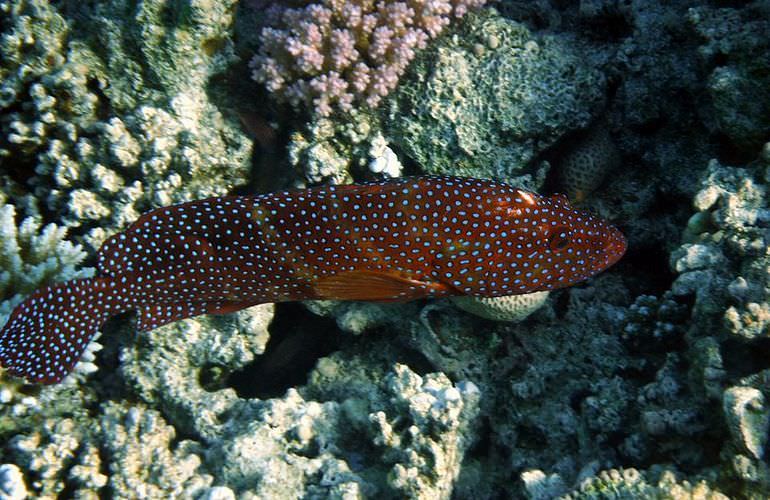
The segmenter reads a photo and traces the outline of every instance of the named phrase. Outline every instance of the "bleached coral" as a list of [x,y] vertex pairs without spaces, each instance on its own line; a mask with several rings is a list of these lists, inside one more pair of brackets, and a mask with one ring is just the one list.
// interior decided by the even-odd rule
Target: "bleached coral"
[[260,403],[255,401],[239,415],[225,425],[223,438],[210,452],[210,466],[226,483],[239,490],[249,490],[261,498],[290,497],[298,496],[308,486],[320,497],[339,497],[346,491],[354,494],[351,498],[359,498],[363,489],[371,491],[371,487],[357,474],[351,471],[348,463],[338,455],[337,440],[338,434],[345,425],[340,406],[333,402],[320,403],[303,399],[296,390],[290,389],[283,398]]
[[27,498],[28,494],[23,475],[17,466],[13,464],[2,464],[0,467],[0,497],[9,500],[23,500]]
[[749,455],[752,459],[763,459],[765,454],[765,448],[768,442],[768,424],[770,424],[770,410],[765,397],[759,389],[751,387],[738,387],[727,388],[723,396],[723,409],[732,438],[738,450]]
[[[50,497],[54,498],[70,487],[75,495],[95,495],[98,490],[106,484],[107,478],[99,471],[100,461],[99,455],[93,447],[86,444],[85,431],[77,425],[76,420],[69,418],[47,419],[41,423],[35,431],[14,437],[9,444],[16,463],[24,467],[34,479],[30,483],[31,490],[39,497]],[[88,476],[84,475],[83,463],[91,466]]]
[[[87,256],[81,246],[66,240],[68,229],[52,223],[43,227],[40,218],[36,216],[25,217],[17,226],[16,219],[16,208],[12,205],[2,205],[0,209],[0,326],[5,323],[14,306],[21,302],[24,297],[40,287],[54,282],[90,276],[94,273],[92,268],[77,268]],[[102,347],[98,342],[93,341],[76,367],[77,376],[72,378],[96,372],[95,355]]]
[[395,152],[389,146],[385,138],[380,135],[372,140],[370,151],[371,160],[368,166],[370,171],[375,174],[381,174],[387,177],[397,177],[401,176],[403,170],[403,166]]
[[727,167],[714,160],[710,164],[702,182],[702,189],[694,198],[696,209],[700,212],[690,219],[689,231],[692,241],[684,244],[671,255],[672,266],[679,274],[671,289],[673,293],[680,296],[695,295],[695,318],[704,334],[714,333],[724,327],[732,335],[748,341],[770,336],[770,311],[767,306],[770,295],[770,276],[767,272],[770,257],[767,253],[768,241],[764,227],[770,220],[770,209],[767,183],[756,170]]
[[224,426],[222,439],[211,449],[209,464],[226,483],[239,490],[248,490],[260,497],[293,497],[300,494],[328,498],[395,497],[422,498],[450,498],[465,452],[474,439],[473,424],[478,411],[479,391],[470,381],[454,384],[443,374],[418,375],[404,365],[396,365],[385,373],[362,374],[354,385],[363,390],[354,390],[348,381],[351,371],[325,368],[325,387],[316,387],[316,391],[329,391],[331,387],[347,385],[348,389],[344,398],[321,403],[304,397],[296,390],[290,389],[283,398],[264,401],[251,401]]
[[[273,316],[274,304],[261,304],[224,317],[204,316],[176,322],[146,333],[143,340],[126,347],[121,356],[121,371],[128,382],[146,402],[161,407],[179,429],[203,436],[211,436],[219,432],[222,424],[219,416],[238,401],[234,389],[221,387],[227,375],[251,362],[257,355],[262,353],[269,338],[268,326]],[[213,390],[204,386],[201,379],[207,375],[212,377]]]
[[352,181],[352,171],[368,169],[374,155],[380,153],[380,145],[386,142],[381,132],[378,119],[370,112],[358,109],[346,114],[344,120],[316,117],[302,130],[296,131],[292,134],[288,149],[290,163],[302,173],[303,183],[314,183],[329,182],[335,184],[344,184]]
[[374,2],[370,0],[345,1],[337,0],[322,0],[299,8],[288,8],[280,12],[279,20],[271,26],[261,29],[261,51],[251,61],[254,79],[265,84],[269,91],[295,105],[304,104],[320,116],[329,116],[335,108],[348,112],[358,103],[376,107],[384,96],[394,89],[417,50],[424,48],[428,41],[436,36],[455,18],[460,18],[470,9],[484,4],[486,0],[413,0],[409,2],[389,0]]
[[386,382],[393,395],[394,412],[381,411],[369,415],[377,436],[375,443],[388,449],[389,461],[395,461],[388,478],[391,486],[402,496],[413,498],[450,498],[455,480],[459,474],[464,453],[472,443],[470,428],[478,412],[478,404],[481,394],[476,385],[469,381],[461,382],[454,386],[444,374],[430,374],[420,377],[403,365],[396,365]]
[[176,432],[173,427],[167,424],[159,412],[138,406],[126,408],[113,403],[106,403],[101,419],[106,449],[109,455],[109,485],[115,496],[144,498],[195,497],[205,491],[211,485],[213,478],[198,471],[202,461],[200,444],[190,440],[176,441]]

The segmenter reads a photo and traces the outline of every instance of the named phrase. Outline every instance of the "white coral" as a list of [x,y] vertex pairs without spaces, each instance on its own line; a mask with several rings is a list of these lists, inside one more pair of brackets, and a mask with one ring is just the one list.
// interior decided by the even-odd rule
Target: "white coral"
[[4,464],[0,466],[0,498],[11,500],[21,500],[27,498],[28,493],[25,485],[23,476],[19,468],[13,464]]
[[82,261],[87,256],[80,245],[75,245],[66,240],[67,229],[51,223],[43,227],[38,217],[27,217],[17,227],[15,206],[6,204],[0,208],[0,272],[0,297],[7,297],[12,294],[29,294],[41,285],[54,279],[64,280],[91,275],[91,270],[75,270]]

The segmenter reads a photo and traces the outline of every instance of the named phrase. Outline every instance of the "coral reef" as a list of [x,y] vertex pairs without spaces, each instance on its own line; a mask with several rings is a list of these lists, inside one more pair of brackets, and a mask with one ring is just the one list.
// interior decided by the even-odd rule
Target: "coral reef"
[[[495,178],[533,189],[542,187],[548,168],[548,163],[530,163],[567,132],[587,126],[603,101],[606,78],[582,58],[580,52],[559,37],[534,35],[525,26],[503,18],[494,12],[472,12],[418,54],[399,85],[377,113],[355,109],[345,116],[328,118],[316,117],[307,125],[293,134],[289,148],[291,163],[299,167],[309,182],[330,181],[340,183],[357,173],[367,175],[366,167],[376,156],[370,150],[383,139],[397,152],[404,152],[424,172]],[[602,171],[593,177],[601,181]]]
[[222,424],[220,418],[238,399],[233,389],[221,387],[227,375],[247,364],[264,351],[269,335],[267,329],[273,315],[273,304],[262,304],[223,317],[205,316],[174,323],[145,334],[143,339],[122,352],[120,370],[129,384],[146,402],[160,407],[185,432],[207,437],[215,434]]
[[246,181],[249,141],[214,105],[207,93],[208,80],[234,59],[228,36],[234,2],[194,2],[189,6],[177,5],[166,11],[165,2],[144,2],[133,8],[118,0],[89,5],[74,13],[75,5],[63,5],[61,11],[44,0],[18,1],[0,3],[3,15],[0,75],[0,164],[52,211],[63,225],[77,228],[82,242],[95,249],[108,236],[152,207],[213,195],[221,195]]
[[66,239],[68,229],[51,223],[42,228],[40,217],[31,216],[24,218],[20,225],[16,224],[16,210],[13,204],[0,205],[0,272],[0,299],[11,301],[0,306],[0,312],[8,313],[11,307],[20,301],[22,297],[31,293],[38,287],[55,279],[60,281],[89,276],[93,270],[77,268],[87,256],[79,245],[75,245]]
[[714,160],[709,163],[701,189],[694,198],[694,205],[698,212],[690,218],[687,229],[692,242],[686,243],[671,254],[672,266],[679,274],[671,289],[674,295],[693,295],[695,299],[693,322],[701,337],[725,332],[736,340],[747,341],[757,340],[770,335],[770,277],[767,273],[770,257],[767,252],[768,236],[765,227],[770,221],[766,173],[748,169],[726,167]]
[[[210,475],[200,474],[198,470],[202,462],[202,450],[199,444],[190,440],[177,440],[174,428],[167,424],[158,412],[140,407],[127,408],[109,403],[104,405],[101,424],[107,451],[109,455],[109,489],[119,497],[159,498],[164,497],[194,497],[203,493],[213,480]],[[85,462],[92,467],[98,465],[98,460]]]
[[[480,317],[459,311],[458,301],[391,303],[316,302],[303,305],[262,305],[228,316],[201,317],[137,335],[127,317],[107,326],[77,375],[54,387],[32,387],[0,375],[0,497],[191,497],[213,499],[276,497],[337,498],[767,498],[770,494],[769,442],[770,228],[770,150],[767,107],[767,2],[731,3],[630,1],[537,2],[502,0],[498,12],[471,13],[430,42],[377,111],[359,106],[368,96],[361,92],[352,111],[293,124],[288,153],[296,169],[282,176],[297,185],[427,171],[488,176],[585,195],[584,205],[622,224],[630,242],[628,256],[609,272],[578,286],[541,295],[472,301],[471,308],[487,307]],[[0,0],[0,323],[17,301],[41,283],[81,276],[88,250],[146,207],[226,191],[247,181],[249,142],[216,104],[215,74],[225,70],[250,83],[246,61],[255,48],[230,37],[235,2],[173,1],[82,3]],[[295,382],[273,380],[270,392],[259,387],[271,374],[258,363],[280,365],[299,373]],[[311,351],[307,370],[291,349],[309,344],[326,330],[333,343]],[[273,3],[249,0],[240,9]]]
[[770,9],[766,2],[753,2],[744,9],[699,6],[688,10],[688,19],[704,43],[699,48],[699,54],[711,69],[707,82],[713,120],[712,126],[730,138],[735,146],[752,154],[767,140],[770,127],[770,63],[765,56],[770,48],[770,43],[766,34],[770,28]]
[[657,471],[652,474],[646,474],[635,469],[613,469],[602,471],[594,477],[589,478],[582,482],[578,489],[562,497],[566,500],[579,500],[619,498],[688,498],[710,500],[726,500],[730,497],[715,489],[706,480],[701,480],[693,484],[689,481],[678,479],[677,474],[671,471]]
[[22,500],[27,498],[28,493],[21,472],[17,466],[12,464],[4,464],[0,466],[0,493],[2,497],[11,500]]
[[460,18],[470,9],[483,5],[487,0],[413,0],[408,2],[389,0],[374,2],[370,0],[343,1],[337,0],[323,0],[318,3],[310,3],[300,8],[288,8],[272,14],[277,18],[260,32],[260,52],[251,61],[254,79],[264,84],[270,92],[296,106],[305,105],[314,115],[329,116],[335,108],[348,113],[356,105],[364,104],[373,108],[396,87],[400,78],[418,50],[424,48],[429,40],[436,37],[453,19]]
[[[15,206],[10,204],[0,205],[0,324],[4,324],[13,308],[39,287],[54,281],[61,281],[92,276],[93,268],[77,268],[84,261],[86,254],[80,245],[76,245],[67,240],[67,228],[51,223],[42,228],[40,215],[27,216],[17,226]],[[88,347],[83,357],[76,367],[74,378],[80,378],[96,371],[95,354],[102,348],[96,339]],[[11,403],[13,396],[8,396],[6,403]],[[1,204],[5,196],[0,196]]]
[[378,156],[381,151],[374,150],[374,145],[386,142],[380,131],[379,122],[370,112],[357,110],[348,114],[342,123],[326,118],[317,118],[311,121],[304,130],[293,132],[288,149],[290,163],[302,173],[301,184],[327,182],[338,184],[348,183],[352,180],[351,171],[357,168],[362,170]]
[[770,335],[770,314],[767,309],[770,298],[770,262],[768,226],[770,222],[770,197],[767,186],[770,181],[770,164],[758,163],[749,168],[728,167],[713,159],[709,164],[693,202],[697,213],[690,218],[685,235],[689,241],[672,253],[670,261],[679,274],[671,289],[674,295],[693,299],[692,314],[685,337],[693,353],[700,361],[690,369],[690,376],[702,384],[705,395],[720,405],[731,438],[723,444],[722,459],[726,466],[724,474],[740,482],[742,496],[767,495],[770,490],[770,477],[764,455],[769,430],[765,396],[768,389],[766,364],[761,359],[753,360],[739,354],[750,352]]
[[535,35],[525,26],[489,12],[469,15],[450,36],[443,36],[417,57],[410,71],[410,75],[389,100],[386,131],[401,148],[427,173],[446,173],[499,179],[536,189],[542,185],[542,172],[533,172],[528,164],[566,132],[586,126],[603,100],[605,85],[604,76],[580,57],[580,53],[559,37]]
[[[348,392],[343,401],[321,403],[308,400],[292,389],[282,399],[253,403],[225,425],[225,434],[220,445],[214,447],[210,462],[220,476],[239,491],[246,489],[261,497],[308,495],[329,497],[360,496],[448,498],[465,451],[470,443],[468,426],[477,412],[478,390],[468,383],[453,384],[442,374],[417,375],[406,366],[398,365],[386,373],[361,373],[357,384],[365,393]],[[335,369],[336,361],[327,360],[314,376],[321,378],[324,385],[316,385],[312,391],[320,394],[341,391],[350,383],[350,369]],[[354,443],[347,440],[351,433],[357,436]],[[358,364],[352,359],[351,368]]]

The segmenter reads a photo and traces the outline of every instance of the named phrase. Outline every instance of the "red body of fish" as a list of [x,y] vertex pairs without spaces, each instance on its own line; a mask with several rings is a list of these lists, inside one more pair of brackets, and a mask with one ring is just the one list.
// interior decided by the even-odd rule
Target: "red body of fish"
[[315,188],[262,195],[207,199],[154,210],[142,216],[124,232],[112,237],[100,248],[97,277],[56,284],[37,291],[15,309],[0,334],[0,363],[10,373],[36,383],[56,383],[69,373],[88,343],[108,317],[129,310],[138,310],[140,331],[199,314],[232,312],[258,303],[313,299],[370,300],[403,300],[454,295],[501,296],[567,287],[593,276],[615,263],[625,253],[626,240],[616,227],[571,207],[563,196],[546,197],[493,181],[447,177],[418,177],[358,185]]

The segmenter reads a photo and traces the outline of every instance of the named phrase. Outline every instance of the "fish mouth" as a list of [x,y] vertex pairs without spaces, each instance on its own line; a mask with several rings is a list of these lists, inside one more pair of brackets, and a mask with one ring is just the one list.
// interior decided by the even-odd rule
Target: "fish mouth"
[[605,253],[608,259],[608,267],[619,261],[625,253],[627,249],[627,239],[620,230],[611,226],[605,247]]

